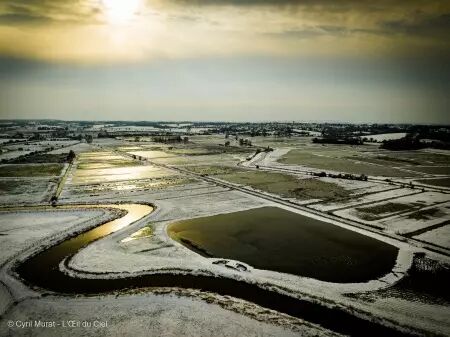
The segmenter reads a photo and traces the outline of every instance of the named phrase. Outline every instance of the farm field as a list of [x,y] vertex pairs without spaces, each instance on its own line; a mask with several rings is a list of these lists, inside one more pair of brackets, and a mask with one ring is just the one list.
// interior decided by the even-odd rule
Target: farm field
[[208,0],[4,0],[0,2],[0,337],[450,337],[450,1]]
[[[425,324],[431,332],[442,333],[446,328],[446,319],[439,315],[446,306],[445,295],[423,295],[422,290],[397,290],[403,283],[409,287],[408,275],[415,255],[425,251],[432,260],[447,263],[440,254],[450,248],[446,238],[450,216],[449,198],[443,182],[447,177],[447,166],[442,153],[389,153],[370,146],[316,145],[307,137],[252,137],[251,146],[233,140],[225,147],[225,135],[192,136],[186,143],[162,144],[145,138],[135,139],[104,138],[64,147],[75,154],[72,162],[66,162],[70,156],[61,149],[20,157],[20,164],[3,164],[0,168],[0,201],[4,209],[0,227],[0,238],[6,242],[11,254],[25,254],[36,247],[64,241],[69,235],[78,235],[74,242],[84,247],[67,262],[72,278],[50,266],[55,280],[49,287],[56,291],[62,287],[73,287],[71,291],[96,292],[104,287],[135,287],[134,282],[156,282],[151,278],[135,279],[141,273],[164,273],[151,293],[129,295],[121,291],[122,308],[147,296],[167,302],[167,295],[182,306],[188,295],[198,308],[217,302],[224,317],[239,317],[245,321],[247,331],[261,328],[262,321],[248,321],[256,311],[259,317],[267,317],[252,287],[265,284],[293,295],[304,294],[318,298],[313,311],[320,313],[326,308],[321,303],[333,303],[347,313],[358,310],[377,317],[378,321],[393,320],[413,331],[422,331]],[[272,311],[269,328],[295,335],[307,330],[292,328],[305,321],[302,315],[285,317],[291,305],[283,304],[282,309]],[[307,331],[321,335],[337,334],[330,326],[308,323]],[[20,271],[31,282],[45,282],[31,266]],[[263,295],[274,303],[289,303],[276,289]],[[107,275],[107,280],[86,284],[78,277],[85,275]],[[15,305],[6,317],[15,319],[19,312],[34,312]],[[94,294],[91,300],[109,304],[109,296]],[[45,302],[28,298],[25,302],[38,309]],[[136,205],[151,207],[148,213],[135,213]],[[51,300],[51,308],[58,308],[63,302],[57,297]],[[114,281],[116,273],[131,275],[124,281]],[[48,255],[66,250],[62,247],[48,248]],[[177,294],[163,284],[175,284],[180,289]],[[38,265],[54,263],[43,255]],[[312,315],[309,320],[321,323],[320,315]],[[212,289],[207,296],[195,287]],[[229,294],[226,301],[218,294],[224,291]],[[421,319],[410,319],[418,311]],[[106,310],[104,314],[113,317],[113,312]],[[176,276],[181,269],[186,276]],[[3,295],[7,304],[10,295]],[[87,303],[80,299],[80,308]],[[146,311],[157,310],[151,305]],[[243,306],[234,301],[246,301]],[[6,261],[13,255],[4,255]]]

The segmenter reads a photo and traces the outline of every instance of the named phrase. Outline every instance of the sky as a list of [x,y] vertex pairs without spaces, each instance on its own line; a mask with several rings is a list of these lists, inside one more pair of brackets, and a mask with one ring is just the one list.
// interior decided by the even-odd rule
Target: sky
[[450,68],[450,1],[386,0],[373,1],[359,0],[44,0],[1,0],[0,5],[0,119],[12,118],[84,120],[197,120],[224,121],[328,121],[394,123],[433,123],[450,124]]

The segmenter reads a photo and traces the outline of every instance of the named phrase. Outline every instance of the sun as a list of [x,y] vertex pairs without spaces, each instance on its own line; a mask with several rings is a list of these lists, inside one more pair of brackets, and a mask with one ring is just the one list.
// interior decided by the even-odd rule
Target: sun
[[105,13],[107,18],[110,23],[117,24],[126,23],[132,20],[135,15],[138,11],[141,4],[141,0],[102,0],[103,5],[105,9]]

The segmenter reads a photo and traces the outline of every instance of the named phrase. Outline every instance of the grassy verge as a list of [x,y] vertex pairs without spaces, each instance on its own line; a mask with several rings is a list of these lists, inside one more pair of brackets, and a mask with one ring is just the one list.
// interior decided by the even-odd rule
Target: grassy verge
[[416,182],[418,183],[430,185],[434,186],[445,187],[450,187],[450,178],[439,178],[435,179],[431,179],[417,180]]
[[410,210],[412,206],[408,204],[405,204],[389,202],[384,204],[374,206],[366,207],[360,207],[355,209],[360,213],[360,217],[365,220],[370,221],[376,220],[382,218],[384,214],[389,214],[403,211]]
[[0,166],[0,177],[24,177],[47,176],[55,176],[59,175],[63,166],[62,164],[43,164],[39,165],[10,165]]
[[229,182],[248,186],[258,190],[279,195],[283,197],[294,198],[301,200],[314,199],[337,199],[344,198],[349,196],[349,192],[342,187],[336,184],[322,181],[316,178],[300,179],[292,175],[282,173],[261,171],[240,169],[231,167],[221,166],[198,166],[194,167],[185,167],[197,173],[211,175]]

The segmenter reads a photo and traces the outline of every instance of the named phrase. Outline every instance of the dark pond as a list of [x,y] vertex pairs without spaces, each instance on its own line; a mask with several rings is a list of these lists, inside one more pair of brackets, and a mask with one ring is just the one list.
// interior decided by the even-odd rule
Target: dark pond
[[172,238],[177,240],[189,248],[204,256],[232,259],[244,262],[256,268],[281,272],[314,278],[325,281],[346,283],[367,281],[388,274],[395,264],[398,251],[396,247],[372,238],[338,226],[275,207],[264,207],[256,209],[181,221],[170,225],[168,231]]

